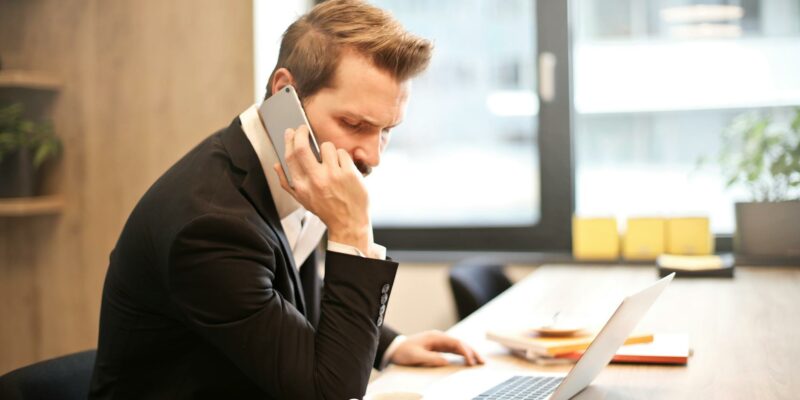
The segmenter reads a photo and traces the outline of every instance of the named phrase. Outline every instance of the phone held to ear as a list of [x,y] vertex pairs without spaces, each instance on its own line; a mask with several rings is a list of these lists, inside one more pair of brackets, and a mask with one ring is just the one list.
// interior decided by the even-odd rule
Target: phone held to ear
[[294,186],[286,163],[284,133],[288,129],[296,129],[301,125],[306,125],[309,130],[309,146],[318,161],[322,163],[318,145],[301,103],[294,87],[289,85],[274,93],[262,103],[258,110],[262,124],[267,132],[274,148],[289,185]]

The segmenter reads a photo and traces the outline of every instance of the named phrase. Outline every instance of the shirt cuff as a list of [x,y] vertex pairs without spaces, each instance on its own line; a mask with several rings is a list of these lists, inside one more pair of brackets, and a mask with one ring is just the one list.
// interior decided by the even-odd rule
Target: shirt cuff
[[329,240],[328,243],[327,250],[345,254],[382,260],[386,260],[386,247],[373,243],[369,244],[369,255],[366,255],[357,248],[353,246],[343,244]]
[[381,361],[380,368],[381,369],[385,368],[391,360],[392,356],[400,345],[408,338],[403,335],[399,335],[395,337],[395,338],[385,350]]

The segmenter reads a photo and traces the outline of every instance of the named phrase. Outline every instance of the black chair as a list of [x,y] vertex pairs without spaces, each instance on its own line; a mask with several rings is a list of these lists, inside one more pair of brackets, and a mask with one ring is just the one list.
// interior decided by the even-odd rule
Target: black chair
[[80,399],[84,400],[88,398],[90,383],[96,355],[96,350],[89,350],[40,362],[14,370],[0,377],[0,399],[7,400],[16,400],[61,399],[65,400]]
[[463,261],[451,267],[449,274],[449,281],[458,312],[459,320],[463,319],[501,293],[513,285],[503,271],[504,265],[477,259]]

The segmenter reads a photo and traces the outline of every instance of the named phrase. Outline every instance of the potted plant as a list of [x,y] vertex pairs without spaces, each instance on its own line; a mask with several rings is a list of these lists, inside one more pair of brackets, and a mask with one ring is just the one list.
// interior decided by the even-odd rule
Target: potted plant
[[736,224],[736,234],[734,238],[734,246],[736,253],[751,262],[794,262],[800,259],[800,107],[789,110],[775,110],[771,112],[749,112],[736,117],[724,132],[720,154],[718,158],[727,187],[740,186],[747,189],[751,198],[751,202],[739,202],[735,204]]
[[18,102],[0,108],[0,197],[25,197],[34,195],[36,183],[35,177],[37,169],[48,160],[58,155],[61,149],[61,141],[53,133],[52,126],[48,123],[36,122],[24,117],[24,106]]

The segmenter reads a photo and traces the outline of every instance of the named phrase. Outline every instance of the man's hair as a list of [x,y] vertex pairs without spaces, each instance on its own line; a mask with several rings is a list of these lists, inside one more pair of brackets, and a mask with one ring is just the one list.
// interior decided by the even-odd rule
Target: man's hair
[[297,92],[301,98],[312,96],[323,88],[330,87],[343,50],[352,50],[370,59],[374,66],[389,73],[399,82],[412,78],[426,69],[431,58],[433,46],[431,42],[408,32],[388,12],[359,0],[330,0],[319,4],[288,27],[282,38],[277,64],[269,79],[267,87],[267,97],[271,96],[272,82],[276,71],[280,68],[287,68],[293,75]]

